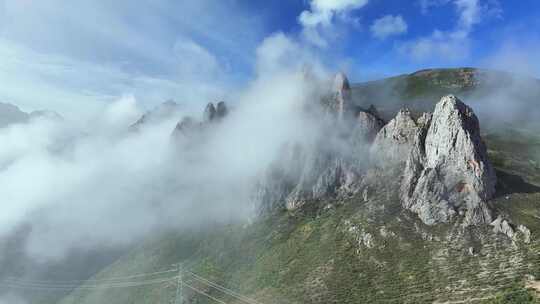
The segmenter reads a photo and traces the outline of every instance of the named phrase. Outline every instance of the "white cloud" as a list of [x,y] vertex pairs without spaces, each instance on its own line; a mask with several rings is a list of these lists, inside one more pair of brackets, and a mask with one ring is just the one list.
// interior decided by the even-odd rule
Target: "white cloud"
[[457,35],[462,35],[465,37],[470,33],[474,25],[480,23],[481,19],[481,11],[480,0],[455,0],[455,4],[458,14],[459,14],[458,29],[456,32]]
[[[223,98],[221,88],[232,85],[244,76],[229,75],[245,75],[253,63],[252,55],[263,33],[261,18],[255,18],[238,4],[230,2],[211,0],[189,1],[146,1],[133,5],[132,1],[110,1],[104,0],[71,2],[67,4],[60,0],[27,1],[11,0],[0,0],[0,82],[2,86],[0,101],[14,103],[28,111],[36,109],[53,109],[70,119],[98,112],[108,103],[126,94],[132,94],[147,108],[171,98],[183,103],[206,102],[210,99]],[[226,69],[228,78],[222,77]]]
[[205,75],[205,77],[212,76],[216,76],[222,70],[215,55],[205,48],[195,42],[191,39],[186,37],[178,40],[175,44],[173,49],[180,62],[179,67],[181,75],[191,78],[197,78],[198,76]]
[[390,36],[402,34],[406,33],[408,29],[408,26],[404,19],[400,15],[396,16],[391,15],[387,15],[374,21],[370,29],[373,36],[379,39],[385,39]]
[[306,27],[315,27],[319,25],[328,26],[332,23],[332,19],[335,16],[350,10],[358,9],[364,6],[368,3],[368,0],[312,0],[310,4],[310,10],[306,10],[301,13],[299,17],[299,22]]
[[274,75],[284,73],[293,73],[302,69],[308,65],[314,72],[320,72],[324,70],[317,61],[315,55],[312,54],[299,43],[285,35],[284,33],[278,32],[266,38],[257,49],[256,54],[257,55],[256,68],[257,75],[262,76]]
[[518,35],[514,35],[508,38],[501,37],[502,42],[500,47],[497,49],[490,55],[485,58],[481,64],[487,68],[508,71],[519,74],[528,75],[533,77],[540,78],[540,63],[537,58],[540,51],[540,39],[537,37],[527,37],[526,42],[524,42],[523,37]]
[[327,47],[327,42],[323,33],[325,28],[327,29],[333,26],[335,19],[339,19],[343,22],[352,24],[357,27],[358,19],[350,17],[349,12],[363,7],[368,4],[368,0],[311,0],[309,10],[305,10],[299,15],[298,20],[303,28],[303,34],[306,40],[319,47]]
[[[143,127],[140,132],[127,132],[127,126],[139,116],[141,110],[131,95],[109,104],[88,126],[80,126],[68,121],[37,120],[0,129],[0,197],[8,202],[0,215],[0,236],[10,233],[16,226],[29,221],[33,227],[26,247],[32,257],[59,258],[70,248],[93,248],[105,243],[114,245],[132,241],[157,230],[171,228],[177,229],[216,221],[244,219],[254,210],[249,198],[255,177],[276,159],[285,143],[309,141],[318,126],[302,114],[306,103],[318,100],[316,93],[324,87],[317,79],[306,80],[302,63],[317,67],[310,54],[297,43],[283,34],[278,33],[266,39],[256,53],[260,75],[237,93],[237,102],[227,118],[203,131],[189,143],[179,141],[175,147],[180,150],[171,149],[171,133],[179,117]],[[202,105],[197,114],[202,112]]]
[[223,70],[212,54],[191,40],[183,40],[176,45],[175,54],[168,59],[176,63],[175,74],[161,77],[129,72],[115,65],[94,63],[75,59],[63,55],[42,53],[0,38],[0,56],[4,59],[0,61],[0,81],[3,85],[0,95],[0,101],[14,103],[26,111],[44,109],[55,110],[68,119],[84,120],[99,112],[109,103],[127,94],[136,97],[144,107],[148,108],[171,98],[185,104],[205,103],[209,100],[223,97],[226,85]]
[[500,15],[501,13],[498,1],[493,0],[483,3],[479,0],[420,0],[420,7],[425,14],[432,7],[452,3],[458,16],[457,20],[453,29],[448,31],[434,30],[431,35],[419,38],[405,43],[398,48],[414,60],[422,61],[442,57],[448,60],[455,60],[467,58],[470,53],[470,48],[472,43],[470,36],[476,25],[491,17]]
[[414,60],[421,61],[428,60],[434,58],[442,58],[448,61],[464,59],[470,54],[470,42],[468,38],[455,36],[451,33],[435,30],[431,36],[419,38],[410,42],[408,42],[399,47],[401,51],[406,54]]

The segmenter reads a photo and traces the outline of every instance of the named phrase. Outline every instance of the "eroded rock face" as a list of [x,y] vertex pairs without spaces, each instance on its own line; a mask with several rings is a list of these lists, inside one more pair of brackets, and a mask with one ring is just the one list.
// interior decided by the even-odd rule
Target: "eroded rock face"
[[509,238],[513,238],[515,233],[515,232],[508,220],[504,219],[500,216],[491,223],[490,224],[493,228],[493,232],[496,233],[501,233],[509,237]]
[[203,121],[205,122],[209,122],[213,120],[216,116],[216,109],[213,103],[208,103],[204,111],[203,116]]
[[371,149],[371,153],[376,163],[383,166],[394,166],[405,162],[408,156],[415,145],[415,142],[419,142],[425,136],[431,117],[429,114],[425,114],[416,121],[408,110],[400,110],[394,119],[393,119],[379,131],[375,138]]
[[338,73],[335,77],[333,86],[333,90],[335,101],[334,105],[339,119],[342,119],[351,108],[351,90],[349,82],[347,78],[344,73]]
[[[424,223],[430,225],[449,222],[460,215],[464,226],[492,223],[492,214],[487,202],[494,195],[496,176],[487,156],[486,148],[481,139],[478,119],[470,108],[454,96],[443,97],[432,114],[425,113],[416,118],[407,110],[401,110],[392,121],[383,126],[383,121],[375,115],[376,111],[355,109],[347,98],[348,80],[340,73],[334,83],[334,98],[322,100],[323,113],[330,113],[319,142],[312,147],[295,146],[296,156],[293,163],[280,162],[266,174],[265,182],[259,184],[259,203],[265,206],[281,206],[289,210],[296,210],[311,202],[338,199],[361,193],[372,181],[368,177],[369,171],[391,169],[401,173],[399,195],[403,207],[417,214]],[[283,155],[293,155],[289,151]],[[282,160],[291,159],[284,156]]]
[[27,122],[29,118],[28,114],[22,111],[16,106],[11,104],[5,103],[0,103],[0,129],[11,124],[18,123],[23,123]]
[[[288,149],[294,147],[295,153],[285,151],[272,168],[266,173],[264,178],[267,182],[259,183],[256,197],[265,210],[268,205],[280,205],[289,210],[295,210],[300,208],[310,201],[330,200],[350,195],[359,191],[359,186],[363,172],[367,163],[366,151],[383,124],[382,120],[365,110],[355,109],[350,98],[350,88],[349,83],[345,75],[340,73],[335,77],[331,97],[322,100],[323,113],[329,114],[324,122],[323,131],[318,142],[312,145],[289,145]],[[275,176],[285,178],[284,182],[274,181]],[[289,163],[291,154],[296,154],[294,163]],[[276,198],[286,198],[280,202],[276,202]]]
[[173,136],[178,136],[182,135],[185,136],[189,136],[193,134],[194,132],[198,127],[198,125],[195,120],[191,117],[188,116],[183,118],[180,122],[178,122],[173,132]]
[[228,113],[228,110],[225,102],[222,101],[217,104],[217,108],[212,102],[208,103],[204,110],[203,115],[202,122],[198,122],[197,120],[192,117],[185,117],[180,120],[173,131],[171,137],[176,140],[183,138],[188,138],[193,136],[202,135],[201,132],[203,132],[216,122],[220,121],[226,117]]
[[228,109],[225,102],[223,101],[219,101],[216,108],[216,117],[219,119],[221,119],[225,117],[228,113]]
[[523,225],[519,225],[518,227],[518,231],[520,231],[523,236],[523,240],[525,244],[530,244],[531,240],[531,232],[527,227]]
[[338,73],[334,78],[332,86],[330,92],[328,96],[323,97],[322,104],[325,112],[338,121],[343,121],[341,120],[352,118],[354,111],[354,107],[352,103],[351,96],[351,91],[348,79],[343,73]]
[[374,140],[376,136],[383,126],[384,122],[379,118],[374,115],[368,112],[360,111],[356,116],[357,123],[353,130],[354,134],[353,136],[356,138],[364,141],[370,143]]
[[157,123],[173,118],[177,117],[181,114],[182,106],[171,100],[168,100],[142,115],[136,122],[129,126],[129,131],[136,132],[148,124]]
[[486,202],[494,195],[496,179],[494,171],[487,157],[487,152],[481,138],[478,119],[470,108],[454,96],[445,96],[437,105],[431,119],[425,137],[421,134],[415,138],[409,152],[404,172],[400,195],[404,207],[418,214],[424,223],[429,225],[448,222],[457,214],[465,215],[464,224],[469,225],[492,223],[492,216]]

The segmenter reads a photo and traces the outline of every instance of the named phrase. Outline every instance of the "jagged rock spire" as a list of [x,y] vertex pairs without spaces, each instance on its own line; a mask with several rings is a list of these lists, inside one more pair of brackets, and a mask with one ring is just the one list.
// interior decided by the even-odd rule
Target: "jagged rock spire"
[[426,127],[429,120],[429,115],[427,114],[416,121],[413,117],[411,113],[408,109],[402,109],[397,113],[396,117],[383,127],[376,136],[373,144],[371,148],[371,153],[376,162],[384,167],[389,166],[393,166],[406,161],[416,139],[426,134]]
[[215,118],[216,114],[216,109],[213,103],[211,102],[206,105],[203,115],[203,121],[206,122],[212,121]]
[[352,107],[351,94],[351,90],[349,82],[347,77],[344,73],[340,72],[334,78],[333,86],[332,90],[334,97],[334,108],[337,114],[338,119],[342,119],[348,111],[350,111]]
[[225,102],[221,101],[217,103],[217,106],[214,106],[214,103],[211,102],[207,104],[203,114],[203,122],[211,122],[217,119],[219,120],[224,118],[228,113],[228,109]]
[[175,137],[180,135],[178,134],[181,134],[185,136],[189,136],[197,126],[197,124],[193,118],[188,116],[183,118],[180,122],[178,122],[172,134],[174,138]]
[[228,114],[228,109],[224,101],[217,102],[217,107],[211,102],[207,104],[204,110],[203,114],[203,118],[202,122],[196,120],[191,117],[184,117],[176,126],[172,133],[172,138],[174,139],[189,136],[201,135],[206,131],[204,130],[210,129],[214,122],[220,121],[222,119]]
[[221,119],[225,117],[228,113],[228,109],[225,102],[223,101],[221,101],[217,103],[216,114],[217,118]]
[[134,123],[129,127],[129,131],[139,131],[141,127],[148,123],[159,122],[171,118],[175,117],[181,113],[182,106],[177,103],[174,100],[170,99],[160,104],[153,109],[145,113]]
[[494,196],[496,179],[495,172],[487,156],[487,150],[480,136],[479,122],[471,108],[466,105],[455,96],[450,95],[442,98],[435,108],[427,134],[416,139],[406,164],[401,192],[401,197],[405,208],[417,213],[426,224],[431,224],[450,221],[457,213],[465,216],[464,225],[472,225],[490,223],[493,218],[486,202]]

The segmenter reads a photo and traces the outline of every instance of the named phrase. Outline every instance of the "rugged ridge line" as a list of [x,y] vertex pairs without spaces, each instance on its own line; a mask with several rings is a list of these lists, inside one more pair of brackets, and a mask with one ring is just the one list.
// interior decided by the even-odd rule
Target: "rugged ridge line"
[[370,183],[377,182],[366,178],[367,173],[396,167],[401,174],[399,196],[403,208],[415,212],[426,225],[452,222],[459,215],[464,226],[491,223],[494,218],[487,202],[494,196],[496,180],[495,172],[487,157],[487,151],[480,135],[480,128],[478,119],[470,107],[453,95],[443,97],[437,104],[433,113],[425,113],[416,119],[407,109],[400,110],[395,117],[385,125],[372,107],[368,110],[357,108],[352,102],[349,83],[345,75],[341,73],[335,77],[331,93],[320,102],[327,119],[320,144],[313,147],[304,147],[293,143],[283,148],[283,154],[261,179],[257,185],[254,200],[263,212],[281,207],[293,212],[310,202],[326,199],[339,199],[359,193]]
[[[396,180],[400,186],[396,191],[404,209],[414,212],[427,225],[451,222],[458,218],[463,226],[489,224],[493,222],[493,214],[487,202],[494,197],[496,180],[495,172],[487,156],[487,151],[480,135],[480,124],[473,110],[452,94],[444,97],[437,103],[433,113],[425,113],[416,118],[406,109],[401,110],[386,125],[373,107],[365,109],[353,105],[349,80],[342,72],[335,76],[331,87],[318,103],[309,106],[305,115],[323,115],[317,118],[321,123],[321,131],[315,141],[308,143],[291,142],[283,146],[276,160],[257,181],[252,197],[253,203],[260,213],[272,212],[278,209],[296,211],[311,203],[341,200],[365,192],[367,188],[386,182],[378,178],[383,171],[396,172]],[[227,115],[228,109],[223,101],[216,105],[210,103],[206,106],[200,122],[188,116],[179,122],[172,134],[173,139],[190,138],[200,138],[208,130]]]
[[291,143],[283,147],[282,153],[257,184],[253,199],[255,204],[261,213],[283,208],[292,211],[300,209],[309,202],[346,197],[360,191],[362,179],[367,167],[367,159],[357,157],[366,154],[366,148],[383,125],[383,121],[377,117],[374,109],[363,109],[355,106],[352,102],[349,82],[345,74],[340,73],[335,76],[332,88],[328,94],[321,99],[320,104],[323,115],[322,123],[323,127],[319,139],[311,146],[303,146],[297,143]]

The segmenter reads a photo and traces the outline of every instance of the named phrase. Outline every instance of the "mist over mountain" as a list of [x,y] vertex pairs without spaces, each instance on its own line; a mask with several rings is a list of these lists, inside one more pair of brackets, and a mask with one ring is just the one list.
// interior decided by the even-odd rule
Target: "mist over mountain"
[[361,0],[257,1],[89,1],[77,2],[0,0],[0,300],[0,304],[292,303],[539,303],[540,297],[540,81],[538,18],[540,4],[533,1],[505,2],[498,0],[429,0],[402,2]]
[[[499,170],[496,175],[480,134],[497,134],[506,124],[502,122],[492,130],[482,130],[472,109],[453,96],[437,101],[428,101],[435,110],[434,114],[418,114],[429,105],[416,106],[420,100],[403,95],[400,100],[414,111],[400,110],[394,119],[385,118],[393,107],[404,106],[373,97],[359,102],[359,90],[373,90],[379,83],[351,85],[344,74],[318,80],[314,74],[299,73],[279,74],[273,79],[271,91],[277,90],[290,99],[273,104],[262,88],[267,85],[268,78],[246,92],[245,98],[262,102],[238,103],[231,110],[226,102],[210,103],[197,115],[185,112],[176,103],[168,102],[143,115],[131,99],[120,100],[101,115],[99,129],[72,129],[69,122],[50,116],[9,125],[2,129],[4,138],[21,134],[46,134],[47,140],[5,150],[4,184],[11,198],[18,201],[19,212],[31,213],[29,222],[27,214],[3,229],[13,236],[7,248],[21,248],[23,254],[5,256],[5,261],[19,261],[21,268],[4,268],[4,277],[55,279],[51,272],[65,264],[71,271],[57,278],[88,277],[143,240],[157,239],[177,229],[205,234],[208,227],[246,223],[252,226],[263,225],[260,219],[279,217],[310,218],[313,213],[332,218],[335,211],[350,205],[367,210],[368,222],[390,221],[386,208],[398,208],[407,221],[421,220],[426,229],[414,224],[424,238],[440,240],[440,232],[425,232],[442,224],[456,227],[446,236],[460,243],[465,254],[483,252],[483,246],[470,245],[476,238],[489,243],[486,237],[512,244],[530,244],[535,226],[526,221],[519,222],[493,200],[500,196],[502,183],[516,183]],[[58,184],[64,189],[51,197],[36,193],[35,183],[27,185],[35,190],[19,192],[25,184],[17,184],[16,173],[28,166],[43,176],[50,176],[47,166],[52,160],[56,165],[50,169],[71,171],[75,182],[66,187],[67,179],[51,180],[41,186],[46,191]],[[385,230],[384,235],[400,234],[398,226],[389,232],[387,225],[370,224],[358,231],[361,245],[368,249],[379,248],[372,229]],[[439,92],[462,94],[462,78],[448,80],[460,86],[432,80],[428,75],[425,86],[425,96]],[[491,225],[494,232],[480,232]],[[121,222],[117,218],[118,211],[125,217]],[[460,75],[461,70],[443,70]],[[507,191],[513,192],[513,185],[505,185]],[[70,227],[63,232],[54,227]],[[85,263],[79,271],[73,267]],[[102,190],[88,193],[97,186]],[[531,189],[536,186],[521,182]],[[124,175],[128,167],[132,174]],[[29,269],[35,259],[39,262]]]

